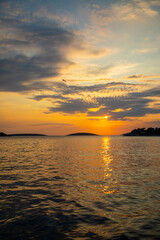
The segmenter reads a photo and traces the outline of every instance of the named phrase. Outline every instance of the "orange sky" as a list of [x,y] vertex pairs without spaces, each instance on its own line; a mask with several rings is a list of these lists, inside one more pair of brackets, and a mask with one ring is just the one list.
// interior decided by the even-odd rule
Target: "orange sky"
[[75,132],[90,132],[102,135],[117,135],[128,132],[137,127],[160,127],[160,74],[159,70],[160,54],[160,36],[159,32],[160,14],[159,8],[160,4],[158,0],[151,1],[143,0],[93,1],[64,1],[35,1],[33,5],[32,0],[24,4],[19,0],[11,1],[0,2],[0,25],[1,29],[0,46],[0,116],[0,131],[8,133],[42,133],[50,135],[63,135]]

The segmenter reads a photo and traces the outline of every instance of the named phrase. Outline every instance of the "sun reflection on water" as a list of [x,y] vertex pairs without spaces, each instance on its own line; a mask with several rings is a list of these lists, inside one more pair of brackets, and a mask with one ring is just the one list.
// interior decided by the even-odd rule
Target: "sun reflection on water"
[[102,140],[102,152],[101,152],[104,164],[104,179],[103,192],[107,194],[111,194],[117,191],[116,190],[117,180],[116,182],[113,178],[113,171],[111,163],[112,163],[113,159],[113,158],[110,152],[111,146],[111,142],[110,144],[111,139],[108,137],[104,137]]

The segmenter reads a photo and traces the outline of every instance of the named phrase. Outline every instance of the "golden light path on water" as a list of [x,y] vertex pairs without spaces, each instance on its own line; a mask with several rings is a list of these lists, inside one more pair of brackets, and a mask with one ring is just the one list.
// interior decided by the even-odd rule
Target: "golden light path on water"
[[112,169],[110,165],[110,164],[113,160],[113,158],[109,153],[110,147],[111,149],[110,143],[110,139],[109,137],[105,137],[103,138],[102,139],[102,153],[101,153],[103,158],[104,164],[104,179],[108,181],[106,183],[103,187],[103,192],[107,194],[111,194],[115,192],[114,188],[115,188],[114,184],[112,183],[113,184],[111,187],[108,180],[112,180]]

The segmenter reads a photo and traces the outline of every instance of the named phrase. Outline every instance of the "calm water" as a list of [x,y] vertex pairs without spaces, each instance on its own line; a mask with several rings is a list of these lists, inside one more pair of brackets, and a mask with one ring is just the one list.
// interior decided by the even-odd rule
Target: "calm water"
[[85,239],[94,239],[99,240],[109,239],[113,240],[142,239],[160,239],[160,141],[160,137],[94,137],[90,136],[81,137],[12,137],[0,138],[1,162],[1,185],[0,216],[0,239],[5,240],[25,240],[29,239],[34,240]]

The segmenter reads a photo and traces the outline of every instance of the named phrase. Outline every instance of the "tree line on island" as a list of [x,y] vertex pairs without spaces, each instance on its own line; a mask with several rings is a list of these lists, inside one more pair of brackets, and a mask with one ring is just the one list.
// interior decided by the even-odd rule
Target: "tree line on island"
[[123,134],[123,136],[160,136],[160,128],[153,128],[151,127],[146,129],[144,128],[140,128],[134,129],[129,133]]

